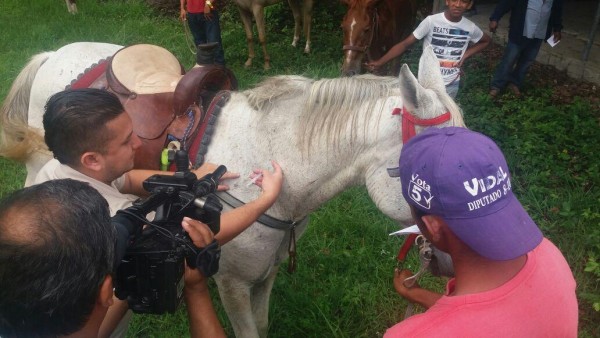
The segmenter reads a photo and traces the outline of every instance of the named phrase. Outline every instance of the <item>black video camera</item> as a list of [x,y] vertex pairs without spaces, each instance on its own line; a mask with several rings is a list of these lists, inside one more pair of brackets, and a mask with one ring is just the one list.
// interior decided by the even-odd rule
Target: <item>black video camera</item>
[[[116,265],[115,293],[119,299],[127,300],[130,309],[137,313],[146,313],[161,314],[167,312],[175,312],[183,297],[185,261],[192,268],[198,268],[208,278],[218,271],[220,249],[216,240],[204,248],[197,248],[181,226],[182,219],[186,216],[203,222],[209,226],[214,234],[219,233],[222,205],[213,193],[217,189],[219,180],[227,169],[222,164],[213,173],[199,179],[188,169],[189,161],[186,151],[175,151],[175,161],[177,169],[174,175],[153,175],[143,182],[143,188],[151,193],[149,197],[135,201],[131,207],[118,211],[112,220],[118,233]],[[154,218],[151,222],[145,217],[152,211],[156,212]]]

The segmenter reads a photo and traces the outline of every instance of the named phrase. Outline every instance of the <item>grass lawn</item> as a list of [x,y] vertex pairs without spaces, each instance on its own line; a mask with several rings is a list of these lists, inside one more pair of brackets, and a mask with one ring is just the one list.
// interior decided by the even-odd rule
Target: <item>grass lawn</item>
[[[580,337],[600,337],[600,312],[592,307],[600,302],[600,151],[599,107],[588,98],[576,98],[567,102],[555,102],[552,85],[529,81],[522,99],[507,95],[494,102],[486,96],[491,73],[487,57],[479,56],[469,61],[457,101],[462,108],[468,127],[493,137],[504,151],[513,175],[515,193],[546,235],[562,249],[577,279],[580,308]],[[407,304],[393,291],[391,277],[400,240],[386,236],[398,227],[376,209],[363,188],[354,188],[340,195],[313,214],[309,228],[298,244],[299,268],[295,274],[286,273],[287,263],[283,264],[274,286],[271,300],[269,337],[378,337],[401,318]],[[162,46],[174,53],[187,69],[193,65],[194,57],[186,45],[183,28],[176,15],[162,15],[150,10],[142,0],[78,0],[79,15],[68,15],[64,2],[57,0],[3,0],[0,6],[0,100],[4,99],[14,78],[32,55],[78,41],[94,41],[120,44],[149,43]],[[266,16],[269,27],[268,44],[273,69],[264,72],[259,48],[252,68],[246,69],[242,66],[247,56],[246,39],[236,10],[231,3],[221,17],[226,59],[244,90],[268,75],[297,74],[317,78],[338,76],[341,65],[342,32],[340,26],[344,8],[336,2],[316,4],[311,55],[306,55],[290,46],[293,27],[291,13],[285,4],[269,7]],[[136,315],[129,332],[130,337],[180,337],[189,335],[186,313],[182,306],[174,315],[150,316]],[[0,157],[0,197],[22,186],[25,175],[24,166]],[[425,274],[419,284],[442,291],[443,280]],[[415,72],[420,46],[403,58]],[[215,293],[215,302],[228,333],[232,332]],[[418,263],[414,252],[406,263],[414,267]]]

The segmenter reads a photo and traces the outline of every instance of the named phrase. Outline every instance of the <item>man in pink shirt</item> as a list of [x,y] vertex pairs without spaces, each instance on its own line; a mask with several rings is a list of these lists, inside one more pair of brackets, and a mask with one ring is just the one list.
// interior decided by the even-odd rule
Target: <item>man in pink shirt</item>
[[444,296],[416,286],[409,288],[402,283],[412,273],[406,270],[395,272],[394,286],[400,294],[411,302],[423,305],[428,311],[403,321],[388,329],[384,337],[577,337],[578,311],[575,289],[576,285],[568,264],[560,252],[542,233],[513,194],[507,163],[501,151],[493,141],[484,135],[462,128],[429,128],[404,145],[400,158],[400,171],[403,195],[410,205],[420,231],[432,244],[452,257],[456,277],[449,281]]

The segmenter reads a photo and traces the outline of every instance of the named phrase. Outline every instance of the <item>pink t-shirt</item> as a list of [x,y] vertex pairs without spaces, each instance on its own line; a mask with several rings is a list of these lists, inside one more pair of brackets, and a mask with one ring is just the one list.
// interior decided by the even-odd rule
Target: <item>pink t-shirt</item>
[[[548,240],[544,238],[540,245],[527,254],[527,262],[521,271],[511,280],[498,288],[482,293],[458,296],[443,296],[427,311],[399,323],[387,330],[383,338],[402,337],[524,337],[577,337],[578,309],[575,291],[576,284],[567,262],[559,250]],[[447,284],[447,295],[454,289],[454,279]]]

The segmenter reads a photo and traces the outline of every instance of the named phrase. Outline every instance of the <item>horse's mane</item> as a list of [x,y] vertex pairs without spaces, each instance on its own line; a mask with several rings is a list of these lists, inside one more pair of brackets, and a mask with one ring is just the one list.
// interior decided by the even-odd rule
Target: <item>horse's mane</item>
[[269,114],[273,107],[271,103],[277,99],[291,97],[304,96],[308,86],[310,86],[314,80],[305,77],[292,75],[282,75],[267,78],[254,88],[246,90],[242,93],[246,96],[248,103],[252,108],[265,114]]
[[[310,150],[312,140],[319,136],[324,137],[329,145],[337,146],[341,135],[346,132],[349,124],[351,131],[350,139],[351,145],[359,134],[366,135],[369,130],[376,130],[377,126],[372,124],[372,115],[381,116],[379,112],[371,111],[371,114],[365,114],[365,109],[360,109],[361,105],[374,106],[377,100],[394,95],[400,95],[398,79],[393,77],[381,77],[368,74],[360,76],[320,80],[313,83],[308,97],[305,103],[302,119],[306,122],[305,131],[299,142]],[[362,126],[362,133],[358,126]]]
[[[315,80],[300,76],[277,76],[268,78],[254,88],[243,92],[247,98],[250,105],[264,116],[274,113],[274,109],[280,108],[273,104],[275,100],[290,99],[303,97],[302,110],[300,118],[303,122],[302,130],[299,134],[299,145],[307,152],[315,139],[323,138],[328,146],[337,147],[341,138],[347,131],[350,124],[351,135],[348,140],[352,146],[358,135],[367,135],[370,131],[377,130],[379,119],[372,121],[373,115],[382,116],[381,112],[371,111],[368,115],[366,109],[360,109],[361,105],[374,107],[377,101],[394,95],[400,95],[400,80],[395,77],[384,77],[367,74],[360,76]],[[458,106],[445,92],[436,94],[439,100],[451,112],[452,118],[451,124],[457,126],[464,126],[462,115]],[[423,111],[420,118],[430,118],[436,116],[437,111]]]

